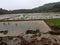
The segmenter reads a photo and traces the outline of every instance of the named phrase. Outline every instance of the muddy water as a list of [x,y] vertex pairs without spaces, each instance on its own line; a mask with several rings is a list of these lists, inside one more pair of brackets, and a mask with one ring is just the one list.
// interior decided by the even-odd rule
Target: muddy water
[[18,21],[14,22],[0,22],[0,31],[3,30],[8,30],[8,34],[6,35],[11,35],[11,36],[15,35],[19,35],[21,33],[25,33],[27,29],[28,30],[34,30],[38,29],[42,32],[46,32],[51,30],[48,26],[44,21]]
[[26,13],[28,14],[10,14],[0,15],[0,20],[8,18],[11,20],[15,20],[13,19],[17,20],[22,18],[27,19],[43,19],[56,18],[60,18],[60,14],[52,13],[28,13],[30,14]]
[[[42,32],[45,32],[51,30],[48,26],[44,21],[18,21],[14,22],[0,22],[0,30],[8,30],[9,31],[7,35],[19,35],[21,33],[25,33],[27,29],[28,30],[34,30],[38,29]],[[22,18],[27,19],[42,19],[55,18],[60,18],[60,14],[47,13],[34,13],[30,14],[12,14],[0,15],[0,20],[8,18],[11,20],[17,19],[16,20],[20,19],[24,19]],[[0,35],[4,35],[2,34],[0,34]]]

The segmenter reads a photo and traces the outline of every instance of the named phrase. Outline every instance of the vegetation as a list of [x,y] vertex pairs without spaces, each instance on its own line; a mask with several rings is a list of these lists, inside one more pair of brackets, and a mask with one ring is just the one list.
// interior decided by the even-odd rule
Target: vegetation
[[60,2],[55,2],[57,3],[52,3],[46,4],[40,7],[35,8],[34,10],[37,12],[60,12]]
[[57,19],[47,19],[45,20],[47,24],[51,27],[52,30],[60,33],[60,18],[55,18]]
[[0,14],[8,14],[9,12],[10,11],[0,8]]
[[60,26],[60,18],[56,18],[52,19],[46,19],[46,20],[50,26]]
[[26,34],[35,34],[40,33],[40,30],[38,29],[34,30],[28,30],[27,29]]
[[30,9],[24,9],[12,10],[8,10],[10,11],[0,8],[0,14],[11,14],[12,12],[12,14],[25,13],[34,13],[47,12],[60,12],[60,2],[55,2],[57,3],[52,3],[46,4],[42,6],[36,8]]
[[7,29],[6,31],[0,31],[0,33],[7,34],[8,33]]

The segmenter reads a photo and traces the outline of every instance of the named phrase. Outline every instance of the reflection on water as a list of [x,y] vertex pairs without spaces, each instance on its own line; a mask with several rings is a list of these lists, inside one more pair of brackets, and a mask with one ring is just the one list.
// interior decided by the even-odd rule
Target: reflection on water
[[[38,29],[42,31],[41,32],[46,32],[50,30],[50,29],[46,24],[44,21],[18,21],[14,22],[0,22],[0,30],[8,30],[9,31],[8,35],[15,35],[16,34],[17,35],[21,33],[25,33],[27,29],[28,30],[34,30]],[[45,31],[45,30],[46,30],[47,31]]]
[[26,19],[43,19],[56,18],[60,18],[60,14],[48,13],[32,13],[34,14],[30,13],[32,14],[12,14],[0,15],[0,20],[5,19],[13,20]]
[[[12,35],[13,34],[11,33],[16,33],[14,34],[13,35],[17,34],[15,35],[22,33],[23,31],[23,33],[27,31],[25,30],[29,30],[27,29],[32,30],[40,29],[42,33],[43,32],[46,30],[50,30],[50,29],[46,24],[44,21],[29,21],[31,22],[27,21],[29,22],[24,21],[20,22],[22,21],[18,22],[19,21],[15,22],[0,22],[0,30],[8,30],[9,31],[8,35]],[[4,19],[13,20],[26,19],[42,19],[55,18],[60,18],[60,14],[55,14],[51,13],[53,14],[47,13],[32,13],[34,14],[30,13],[32,14],[10,14],[4,15],[0,15],[0,20]]]

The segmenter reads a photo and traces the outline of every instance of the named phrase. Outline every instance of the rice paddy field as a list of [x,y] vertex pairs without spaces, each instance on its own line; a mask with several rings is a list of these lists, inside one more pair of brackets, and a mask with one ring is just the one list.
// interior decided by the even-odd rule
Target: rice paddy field
[[[8,34],[5,36],[13,36],[20,35],[22,32],[23,34],[28,30],[34,30],[39,29],[42,33],[47,32],[51,30],[49,27],[44,21],[40,20],[41,21],[17,21],[13,22],[15,21],[11,22],[0,22],[0,31],[4,30],[2,31],[8,30]],[[4,36],[2,33],[0,36]]]
[[60,33],[60,18],[55,18],[51,19],[47,19],[45,20],[46,22],[51,28],[53,30]]
[[[17,28],[20,35],[20,32],[26,32],[26,30],[30,29],[30,30],[35,30],[35,28],[39,28],[40,30],[45,30],[46,32],[47,30],[51,30],[50,27],[53,27],[54,30],[60,30],[60,14],[55,14],[55,13],[32,13],[32,14],[6,14],[6,15],[0,15],[0,30],[8,30],[9,31],[9,35],[12,34],[13,32],[16,32]],[[25,22],[24,20],[34,20],[29,22],[28,21]],[[47,22],[47,24],[45,23],[45,21]],[[46,24],[48,27],[45,26]],[[35,21],[37,19],[38,21]],[[20,20],[23,20],[23,21],[20,21]],[[11,31],[12,33],[10,33]],[[41,31],[44,32],[44,31]],[[46,20],[44,21],[44,20]],[[4,22],[4,21],[6,21]],[[47,25],[47,24],[49,24]],[[48,25],[50,25],[48,26]],[[51,26],[49,27],[49,26]],[[12,31],[12,30],[14,30]],[[39,20],[38,20],[39,19]],[[42,21],[41,20],[42,20]],[[1,22],[2,21],[2,22]],[[49,28],[48,27],[49,27]]]
[[46,19],[46,21],[47,21],[49,25],[54,26],[60,26],[60,18],[55,18],[51,19]]

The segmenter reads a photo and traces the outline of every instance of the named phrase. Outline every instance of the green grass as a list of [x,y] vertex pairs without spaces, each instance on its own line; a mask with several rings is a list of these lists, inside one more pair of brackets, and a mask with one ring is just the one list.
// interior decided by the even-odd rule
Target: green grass
[[50,24],[48,25],[55,26],[60,26],[60,18],[57,18],[53,19],[46,19],[46,21]]
[[45,20],[48,25],[49,25],[53,31],[60,33],[60,30],[56,29],[52,29],[54,28],[50,26],[54,26],[54,27],[57,26],[59,27],[60,25],[60,18],[56,18],[54,19],[47,19]]

